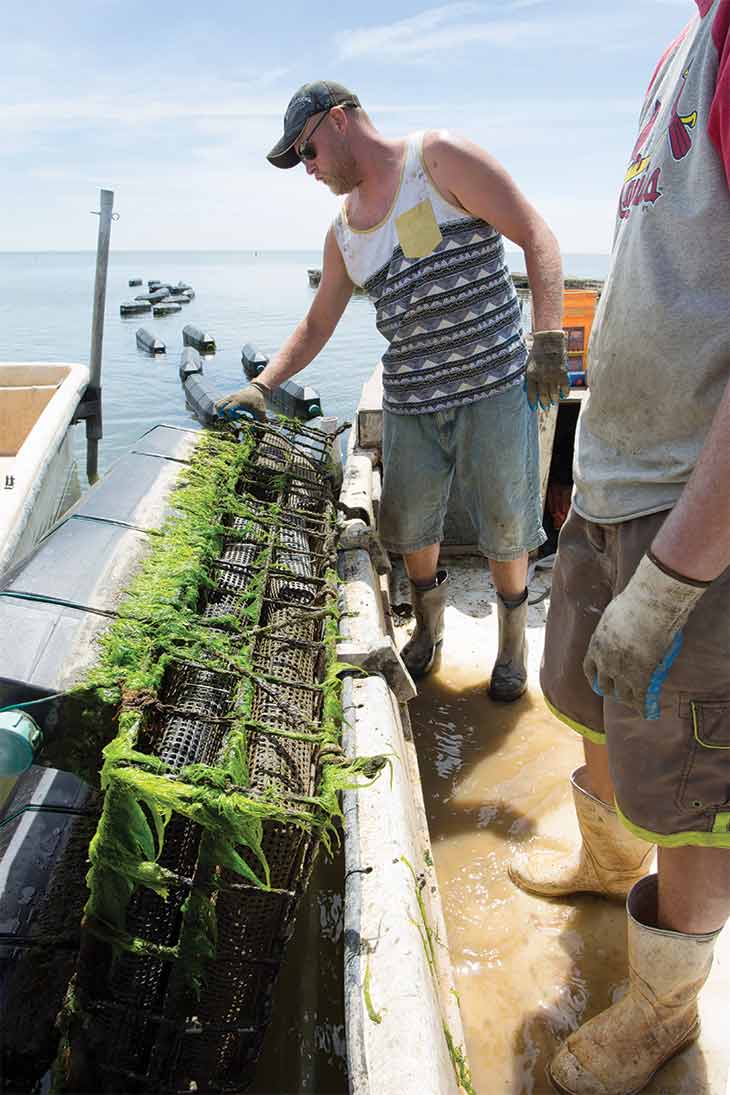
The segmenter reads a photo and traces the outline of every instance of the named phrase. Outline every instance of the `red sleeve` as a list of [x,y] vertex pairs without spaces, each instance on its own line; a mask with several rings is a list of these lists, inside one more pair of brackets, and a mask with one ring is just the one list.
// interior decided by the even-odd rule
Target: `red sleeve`
[[730,188],[730,0],[721,0],[714,18],[712,34],[718,54],[718,70],[715,91],[711,105],[708,126],[708,132],[723,162],[727,181]]

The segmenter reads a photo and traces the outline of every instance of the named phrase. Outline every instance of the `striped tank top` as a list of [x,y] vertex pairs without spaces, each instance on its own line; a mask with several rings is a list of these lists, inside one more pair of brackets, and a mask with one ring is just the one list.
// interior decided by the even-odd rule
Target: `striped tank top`
[[491,225],[443,199],[433,182],[422,157],[423,132],[409,135],[398,191],[386,217],[372,229],[360,230],[350,227],[344,205],[334,222],[334,231],[350,280],[367,292],[375,307],[377,328],[389,344],[383,356],[383,408],[395,414],[433,413],[488,397],[521,382],[527,358],[517,295],[506,263],[501,235]]

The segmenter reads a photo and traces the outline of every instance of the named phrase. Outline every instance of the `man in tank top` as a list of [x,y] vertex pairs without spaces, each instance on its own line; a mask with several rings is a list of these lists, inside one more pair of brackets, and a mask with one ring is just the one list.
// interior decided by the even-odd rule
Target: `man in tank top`
[[[450,491],[455,475],[477,531],[479,547],[488,558],[498,596],[499,648],[489,687],[492,699],[512,702],[526,687],[527,556],[542,543],[536,405],[548,406],[569,390],[562,319],[562,273],[558,243],[543,220],[526,200],[504,169],[481,148],[441,130],[388,140],[376,130],[356,95],[338,83],[320,81],[300,87],[286,108],[283,136],[267,157],[275,167],[291,168],[303,163],[308,174],[345,200],[326,237],[321,283],[309,313],[254,383],[219,404],[229,412],[242,407],[262,415],[266,393],[305,367],[331,337],[355,286],[363,287],[375,305],[377,327],[389,344],[383,356],[383,481],[379,530],[385,548],[403,555],[412,587],[417,629],[401,653],[413,677],[430,671],[442,638],[447,575],[437,564]],[[535,335],[529,356],[525,344],[518,301],[504,255],[503,234],[523,248],[532,293]]]
[[[627,899],[630,969],[627,995],[571,1035],[549,1068],[558,1090],[576,1095],[620,1095],[641,1090],[665,1061],[696,1039],[699,1030],[697,997],[710,971],[715,940],[730,914],[730,12],[730,0],[696,0],[692,21],[661,58],[649,85],[620,193],[611,266],[594,325],[589,350],[589,392],[576,432],[573,508],[560,534],[540,682],[553,713],[584,736],[585,764],[572,774],[572,790],[582,841],[570,856],[536,849],[509,867],[514,882],[532,892],[554,898],[584,892]],[[654,845],[658,846],[657,874],[650,874]]]

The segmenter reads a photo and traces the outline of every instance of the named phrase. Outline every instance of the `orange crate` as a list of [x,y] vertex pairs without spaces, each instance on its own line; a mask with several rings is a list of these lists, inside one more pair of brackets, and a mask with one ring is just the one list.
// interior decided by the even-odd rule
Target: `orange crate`
[[569,362],[575,369],[583,369],[598,297],[596,290],[564,290],[563,327],[566,333]]

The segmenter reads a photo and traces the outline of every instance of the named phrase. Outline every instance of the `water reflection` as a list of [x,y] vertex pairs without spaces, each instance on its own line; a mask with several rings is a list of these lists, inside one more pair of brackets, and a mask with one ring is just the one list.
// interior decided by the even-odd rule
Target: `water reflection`
[[343,856],[339,853],[332,862],[320,855],[307,893],[301,902],[296,926],[275,991],[272,1023],[266,1036],[253,1090],[259,1095],[344,1095],[347,1090],[346,1053],[343,1001],[343,913],[344,871]]

